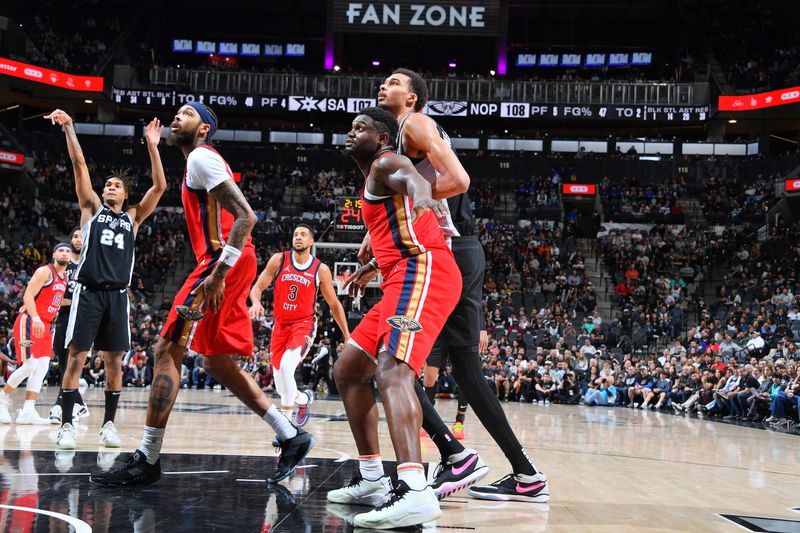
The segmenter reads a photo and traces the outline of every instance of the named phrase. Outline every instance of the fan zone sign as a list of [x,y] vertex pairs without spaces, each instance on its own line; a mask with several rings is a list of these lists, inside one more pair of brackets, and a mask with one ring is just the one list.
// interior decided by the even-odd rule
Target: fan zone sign
[[333,9],[331,13],[334,32],[425,33],[471,35],[494,35],[498,34],[500,9],[499,0],[476,0],[448,1],[435,0],[356,2],[341,0],[333,0]]

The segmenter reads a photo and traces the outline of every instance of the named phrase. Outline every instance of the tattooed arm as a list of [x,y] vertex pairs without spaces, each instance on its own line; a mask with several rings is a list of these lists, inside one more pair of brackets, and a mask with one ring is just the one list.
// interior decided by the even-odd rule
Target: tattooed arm
[[[230,231],[226,244],[239,250],[243,249],[248,237],[257,221],[256,217],[241,191],[232,179],[226,179],[207,192],[219,203],[222,208],[234,215],[235,219]],[[219,260],[211,274],[205,280],[192,294],[196,294],[202,290],[205,294],[201,307],[201,311],[209,307],[215,312],[219,310],[224,296],[224,278],[232,267]]]

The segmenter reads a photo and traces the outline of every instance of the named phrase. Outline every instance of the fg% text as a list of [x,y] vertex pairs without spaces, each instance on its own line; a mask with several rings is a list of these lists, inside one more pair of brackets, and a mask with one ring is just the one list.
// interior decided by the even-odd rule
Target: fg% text
[[563,115],[566,117],[570,116],[575,117],[591,117],[593,113],[589,107],[563,107]]

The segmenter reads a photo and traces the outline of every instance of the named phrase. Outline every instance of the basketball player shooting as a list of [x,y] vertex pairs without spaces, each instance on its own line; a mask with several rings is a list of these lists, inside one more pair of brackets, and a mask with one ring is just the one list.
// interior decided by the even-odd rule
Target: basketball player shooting
[[313,391],[299,391],[295,379],[295,370],[309,352],[317,334],[318,320],[316,316],[316,303],[318,292],[322,294],[329,306],[333,316],[347,342],[350,336],[345,312],[333,286],[331,269],[310,253],[314,242],[313,228],[301,223],[293,231],[293,250],[274,254],[270,259],[250,291],[251,306],[249,312],[251,320],[259,320],[264,314],[261,298],[263,292],[274,282],[274,316],[275,320],[270,343],[271,361],[277,391],[281,398],[281,411],[287,418],[291,419],[295,403],[299,404],[295,423],[302,428],[310,417],[310,404],[313,398]]
[[100,436],[101,445],[116,448],[122,446],[114,422],[122,387],[122,354],[130,348],[129,306],[128,291],[133,272],[135,239],[139,227],[155,209],[167,185],[158,148],[162,127],[156,118],[146,126],[145,137],[151,168],[152,185],[138,204],[127,206],[131,186],[125,172],[112,173],[106,180],[101,199],[93,189],[89,171],[70,116],[58,108],[44,118],[63,127],[75,177],[75,186],[81,213],[81,224],[83,239],[80,260],[74,275],[76,281],[64,343],[68,350],[67,365],[62,380],[62,423],[57,440],[57,449],[70,450],[76,448],[73,408],[77,399],[79,382],[88,353],[92,347],[103,353],[106,373],[105,411]]

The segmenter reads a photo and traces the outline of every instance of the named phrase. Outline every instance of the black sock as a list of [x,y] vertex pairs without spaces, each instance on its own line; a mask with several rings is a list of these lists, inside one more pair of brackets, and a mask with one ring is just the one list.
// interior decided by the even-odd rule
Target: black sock
[[423,414],[423,427],[436,445],[443,459],[455,454],[462,452],[465,448],[451,433],[429,401],[421,384],[417,381],[415,385],[415,390],[419,399]]
[[113,422],[115,417],[121,392],[122,391],[111,391],[105,390],[105,408],[103,424],[104,425],[109,421]]
[[73,424],[73,409],[78,392],[76,388],[71,390],[62,390],[61,397],[62,395],[62,425],[69,423]]
[[468,403],[465,395],[463,391],[459,390],[457,397],[458,405],[457,409],[456,422],[464,424],[466,411],[468,407]]
[[435,401],[436,385],[435,385],[431,387],[424,387],[425,394],[427,397],[431,405],[435,405]]
[[59,392],[55,405],[62,406],[63,404],[63,389],[60,389]]
[[511,428],[509,423],[498,399],[488,387],[482,371],[479,354],[476,347],[451,347],[450,354],[454,376],[460,390],[464,392],[466,398],[479,420],[499,446],[510,463],[514,474],[534,475],[538,472],[526,455],[519,441]]

